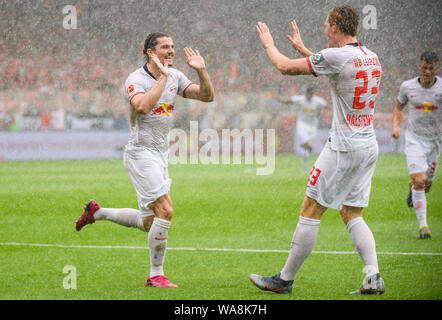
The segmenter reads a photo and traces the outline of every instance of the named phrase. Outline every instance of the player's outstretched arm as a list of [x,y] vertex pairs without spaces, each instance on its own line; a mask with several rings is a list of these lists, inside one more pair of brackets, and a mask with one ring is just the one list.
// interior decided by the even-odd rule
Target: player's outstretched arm
[[256,29],[258,33],[261,43],[267,54],[271,62],[282,74],[287,75],[298,75],[311,74],[306,58],[297,59],[293,60],[280,53],[278,49],[275,47],[274,42],[268,27],[265,23],[258,22]]
[[403,110],[405,106],[405,104],[401,104],[397,99],[396,102],[393,112],[392,121],[392,137],[396,139],[399,138],[401,133],[400,126],[403,116]]
[[287,35],[287,38],[292,45],[292,47],[302,55],[306,57],[313,55],[313,52],[306,48],[301,38],[301,36],[295,20],[294,19],[291,23],[293,36]]
[[165,88],[168,78],[170,74],[167,63],[163,65],[156,54],[152,53],[148,55],[153,62],[154,62],[160,71],[160,75],[158,79],[156,84],[145,94],[141,95],[137,95],[131,100],[131,104],[134,109],[139,112],[143,114],[147,114],[155,107],[159,100]]
[[199,100],[205,102],[210,102],[214,100],[215,95],[213,86],[208,73],[206,69],[204,58],[200,54],[198,50],[194,50],[191,48],[186,47],[184,50],[184,54],[186,55],[188,64],[191,68],[195,69],[198,75],[200,83],[199,85],[195,84],[190,85],[186,90],[186,98],[194,99]]

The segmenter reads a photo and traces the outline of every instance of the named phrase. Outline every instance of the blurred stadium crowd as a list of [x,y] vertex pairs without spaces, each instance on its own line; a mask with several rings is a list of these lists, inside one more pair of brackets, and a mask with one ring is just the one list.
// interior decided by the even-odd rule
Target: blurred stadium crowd
[[[133,2],[109,1],[79,1],[76,6],[79,23],[78,30],[65,30],[62,26],[62,2],[41,0],[21,2],[0,1],[0,27],[5,35],[0,38],[0,131],[45,130],[128,130],[128,105],[124,96],[124,81],[129,74],[142,64],[141,43],[150,31],[163,31],[173,36],[176,48],[176,68],[182,70],[192,81],[197,81],[195,72],[186,65],[181,49],[186,45],[199,49],[204,57],[216,91],[216,100],[209,104],[177,98],[174,115],[175,127],[187,129],[190,120],[198,120],[201,128],[271,128],[291,130],[296,119],[295,106],[280,104],[278,99],[301,93],[306,86],[314,85],[316,94],[326,99],[330,104],[323,114],[321,127],[329,127],[331,118],[330,98],[326,79],[307,76],[294,79],[280,74],[271,66],[259,44],[254,28],[255,22],[267,16],[281,52],[297,58],[284,37],[289,31],[289,22],[292,16],[286,12],[291,5],[290,1],[279,1],[271,13],[266,12],[264,3],[257,1],[244,2],[236,1],[223,5],[215,1],[197,1],[198,12],[168,0],[154,12],[135,9]],[[418,17],[407,10],[406,4],[390,23],[387,35],[384,30],[360,30],[359,40],[377,52],[383,65],[383,76],[377,106],[376,128],[389,128],[394,99],[401,82],[417,74],[417,58],[429,39],[422,36],[419,30],[411,30],[405,35],[398,36],[400,23],[417,21]],[[305,16],[297,18],[305,43],[314,51],[326,46],[322,23],[328,9],[317,4],[317,10],[309,10]],[[387,5],[379,4],[379,12],[386,16],[391,8]],[[313,26],[308,21],[313,14],[322,16]],[[147,7],[156,1],[144,1],[136,5]],[[308,4],[300,2],[298,8],[304,10]],[[440,44],[440,33],[432,40]],[[416,44],[410,51],[411,40]],[[386,35],[384,39],[379,39],[379,35]],[[143,20],[152,22],[144,25]],[[278,25],[281,20],[286,24]],[[422,31],[428,36],[428,30]]]

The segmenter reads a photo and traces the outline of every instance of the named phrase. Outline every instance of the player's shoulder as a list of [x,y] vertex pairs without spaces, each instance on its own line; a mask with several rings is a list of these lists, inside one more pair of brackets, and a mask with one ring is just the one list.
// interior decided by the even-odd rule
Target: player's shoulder
[[414,77],[414,78],[403,81],[401,85],[401,88],[405,89],[408,88],[416,88],[420,87],[419,80],[418,82],[418,77]]
[[336,48],[328,48],[324,49],[319,52],[320,57],[316,59],[322,58],[329,62],[330,63],[336,65],[342,65],[349,60],[355,57],[356,53],[355,48],[351,46],[347,45],[342,47]]
[[181,77],[185,76],[183,72],[175,68],[169,67],[170,72],[173,77]]
[[139,67],[141,68],[138,68],[130,74],[129,75],[127,78],[126,83],[131,81],[135,81],[137,80],[146,78],[148,75],[143,68],[144,67]]
[[336,48],[328,48],[321,51],[328,57],[345,61],[356,58],[365,58],[366,56],[373,57],[377,58],[377,54],[365,46],[360,45],[358,42],[354,44],[349,44],[342,47]]

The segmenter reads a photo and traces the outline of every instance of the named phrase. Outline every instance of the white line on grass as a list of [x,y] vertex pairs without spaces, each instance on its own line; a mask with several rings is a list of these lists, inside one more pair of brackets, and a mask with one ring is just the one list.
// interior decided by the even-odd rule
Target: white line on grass
[[[73,245],[51,244],[28,243],[6,242],[4,243],[0,243],[0,246],[22,246],[45,247],[68,248],[75,248],[98,249],[137,249],[148,250],[148,247],[136,246],[111,246],[107,245],[103,246],[95,245]],[[288,253],[288,250],[266,249],[245,249],[223,248],[206,248],[178,247],[174,248],[170,247],[166,250],[187,251],[210,251],[233,252],[243,252],[266,253]],[[442,253],[426,252],[377,252],[377,254],[384,255],[421,255],[438,256],[442,255]],[[357,254],[357,251],[313,251],[313,253],[320,254]]]

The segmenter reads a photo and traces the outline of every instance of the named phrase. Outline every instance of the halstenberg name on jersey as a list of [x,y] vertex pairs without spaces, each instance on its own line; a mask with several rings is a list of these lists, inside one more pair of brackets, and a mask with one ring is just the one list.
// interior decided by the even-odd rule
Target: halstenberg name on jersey
[[415,106],[415,109],[420,110],[421,110],[425,113],[429,113],[433,111],[438,110],[438,107],[428,102],[425,102],[421,105]]
[[349,126],[351,126],[360,127],[371,126],[373,122],[373,114],[347,114],[346,119]]
[[355,68],[359,68],[365,66],[380,66],[380,63],[377,57],[372,57],[370,58],[358,58],[353,60]]
[[311,58],[311,63],[315,65],[318,64],[324,60],[324,58],[322,54],[323,53],[318,53],[314,54]]

